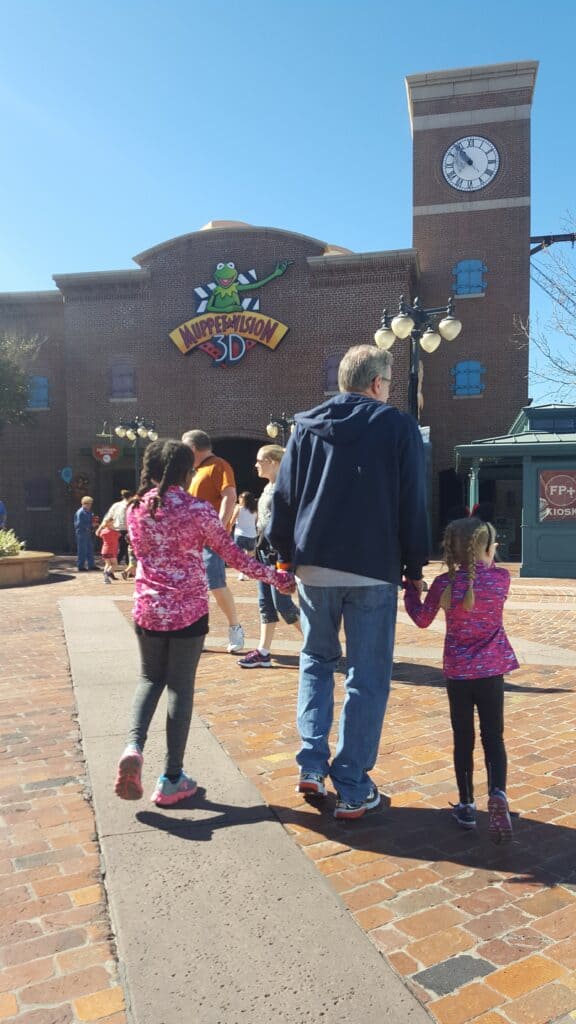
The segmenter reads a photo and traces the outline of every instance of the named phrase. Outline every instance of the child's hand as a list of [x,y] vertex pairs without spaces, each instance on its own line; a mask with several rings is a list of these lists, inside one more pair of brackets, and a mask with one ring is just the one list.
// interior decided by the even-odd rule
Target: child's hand
[[296,581],[293,573],[281,570],[275,572],[275,577],[274,586],[280,593],[288,595],[293,594],[296,589]]

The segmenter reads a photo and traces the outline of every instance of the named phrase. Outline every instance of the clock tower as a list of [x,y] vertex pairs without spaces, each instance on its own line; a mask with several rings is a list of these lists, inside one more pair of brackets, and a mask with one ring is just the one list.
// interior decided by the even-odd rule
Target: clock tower
[[421,424],[430,424],[434,470],[433,491],[435,508],[442,499],[442,473],[454,466],[454,444],[505,434],[528,397],[528,350],[518,342],[517,320],[527,321],[529,309],[530,171],[530,115],[538,63],[530,61],[412,75],[406,79],[413,140],[413,246],[418,252],[420,269],[419,294],[422,306],[440,306],[453,294],[463,331],[454,342],[444,341],[432,356],[422,352],[424,409]]

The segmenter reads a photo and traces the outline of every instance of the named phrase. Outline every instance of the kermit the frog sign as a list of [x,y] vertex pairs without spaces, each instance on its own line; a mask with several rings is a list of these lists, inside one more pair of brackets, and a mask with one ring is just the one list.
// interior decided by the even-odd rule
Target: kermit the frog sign
[[195,288],[197,302],[196,315],[170,332],[169,337],[183,354],[198,348],[209,354],[217,365],[230,366],[240,361],[248,350],[259,343],[274,351],[288,330],[288,326],[260,311],[260,300],[254,294],[272,281],[282,276],[291,264],[291,260],[280,260],[268,276],[259,280],[254,269],[239,274],[234,261],[219,262],[215,268],[213,279],[209,284]]

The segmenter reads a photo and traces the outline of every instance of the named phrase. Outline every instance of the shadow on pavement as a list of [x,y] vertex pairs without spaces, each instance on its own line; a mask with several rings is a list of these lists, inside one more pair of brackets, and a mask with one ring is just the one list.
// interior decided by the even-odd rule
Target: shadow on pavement
[[[159,808],[155,811],[145,811],[137,812],[136,817],[139,822],[150,827],[167,832],[177,837],[188,841],[203,842],[211,840],[214,831],[219,829],[253,824],[273,820],[274,816],[270,808],[265,805],[259,805],[247,807],[216,803],[205,798],[205,790],[199,788],[195,796],[180,802],[172,808]],[[194,820],[188,817],[175,817],[173,813],[187,810],[215,812],[213,816],[205,816]]]
[[[323,801],[309,800],[309,809],[302,810],[274,804],[245,807],[213,802],[207,798],[203,789],[197,794],[173,807],[139,812],[135,816],[140,823],[188,841],[202,842],[210,841],[215,830],[259,823],[276,817],[283,826],[295,826],[318,834],[320,840],[334,840],[352,849],[390,857],[401,865],[402,859],[419,860],[424,863],[449,862],[467,868],[507,873],[507,884],[524,886],[531,883],[552,887],[565,883],[576,888],[576,867],[574,859],[574,833],[572,829],[551,823],[514,816],[514,837],[511,843],[498,847],[488,840],[488,814],[479,810],[477,831],[463,831],[453,822],[449,808],[442,809],[390,806],[389,798],[384,796],[380,809],[354,822],[338,821],[332,817],[335,799],[332,793]],[[197,819],[175,816],[179,811],[215,812]]]
[[507,879],[508,884],[533,882],[550,887],[564,883],[576,886],[576,865],[574,857],[574,831],[570,828],[541,821],[520,818],[513,814],[514,835],[511,843],[500,846],[494,845],[488,838],[488,816],[486,812],[477,811],[477,830],[462,831],[452,819],[450,809],[389,806],[389,798],[383,797],[381,808],[354,822],[337,821],[332,816],[334,797],[330,794],[325,801],[315,803],[312,810],[302,810],[271,804],[271,809],[283,825],[314,831],[324,838],[346,844],[352,849],[388,856],[400,863],[403,857],[428,863],[449,862],[476,869],[481,868],[512,873],[513,877]]
[[[445,677],[442,671],[435,667],[419,663],[401,662],[395,662],[393,668],[392,684],[399,683],[419,686],[446,687]],[[572,689],[560,687],[525,686],[506,681],[504,690],[509,692],[546,694],[557,693],[572,693]]]

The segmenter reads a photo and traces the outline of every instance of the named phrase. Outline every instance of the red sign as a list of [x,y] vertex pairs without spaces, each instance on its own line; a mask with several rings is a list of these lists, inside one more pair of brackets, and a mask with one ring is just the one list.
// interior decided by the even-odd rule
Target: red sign
[[557,522],[576,521],[576,470],[551,470],[539,472],[539,522]]
[[121,454],[121,449],[115,445],[97,445],[92,448],[93,457],[98,461],[107,464],[119,458]]

